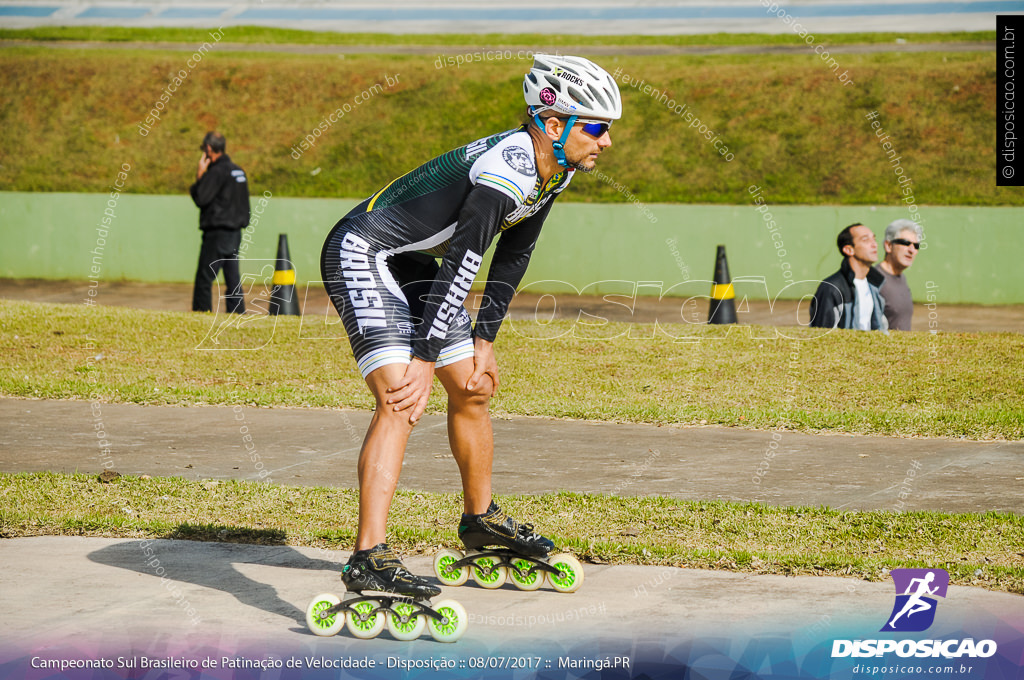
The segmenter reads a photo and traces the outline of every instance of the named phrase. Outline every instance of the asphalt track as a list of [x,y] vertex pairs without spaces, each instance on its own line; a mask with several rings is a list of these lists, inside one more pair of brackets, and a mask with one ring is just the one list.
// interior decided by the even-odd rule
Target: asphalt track
[[[543,494],[560,490],[621,495],[661,495],[690,500],[720,500],[861,510],[928,510],[952,512],[1024,512],[1024,442],[977,442],[946,439],[899,439],[869,436],[815,435],[715,427],[680,428],[516,417],[494,420],[496,455],[493,475],[495,491],[501,494]],[[359,411],[276,408],[139,406],[128,404],[101,404],[101,419],[114,470],[123,474],[185,477],[195,479],[266,479],[287,485],[356,487],[356,459],[371,413]],[[0,471],[102,472],[93,408],[89,402],[0,399]],[[401,488],[434,492],[460,492],[460,481],[448,447],[445,417],[427,414],[413,431],[400,480]],[[250,434],[262,467],[257,469],[242,437]]]

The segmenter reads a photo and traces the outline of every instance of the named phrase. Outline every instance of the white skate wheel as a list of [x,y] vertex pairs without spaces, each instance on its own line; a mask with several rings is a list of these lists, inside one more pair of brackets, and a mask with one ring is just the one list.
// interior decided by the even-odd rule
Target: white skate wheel
[[454,600],[442,600],[433,606],[433,609],[445,617],[446,621],[442,623],[428,616],[427,626],[432,637],[439,642],[454,642],[461,638],[468,626],[468,616],[463,606]]
[[396,640],[409,641],[417,639],[422,633],[427,624],[426,620],[427,616],[421,613],[421,607],[409,602],[398,602],[391,607],[395,611],[386,613],[386,622],[388,631]]
[[359,639],[372,639],[381,633],[386,624],[386,612],[376,611],[379,606],[379,602],[368,600],[352,604],[352,611],[346,611],[345,624],[350,634]]
[[486,589],[496,589],[501,587],[505,582],[507,578],[507,573],[506,568],[502,566],[498,566],[498,559],[490,556],[475,558],[472,570],[472,575],[475,582],[482,587]]
[[509,577],[513,584],[519,589],[525,591],[534,591],[540,588],[544,581],[544,572],[536,569],[536,564],[528,559],[520,558],[511,558],[512,567],[507,568]]
[[442,584],[455,587],[465,584],[469,577],[470,568],[466,566],[455,568],[448,567],[465,557],[461,552],[449,549],[441,549],[434,558],[434,570],[435,574]]
[[320,617],[320,613],[339,604],[341,600],[335,595],[326,593],[317,596],[311,602],[306,611],[306,622],[310,631],[318,636],[329,637],[337,634],[345,624],[345,612],[335,613],[325,618]]
[[548,562],[553,567],[559,570],[559,574],[547,573],[549,582],[556,591],[567,593],[574,592],[580,588],[584,579],[584,573],[582,565],[572,554],[560,553],[551,558]]

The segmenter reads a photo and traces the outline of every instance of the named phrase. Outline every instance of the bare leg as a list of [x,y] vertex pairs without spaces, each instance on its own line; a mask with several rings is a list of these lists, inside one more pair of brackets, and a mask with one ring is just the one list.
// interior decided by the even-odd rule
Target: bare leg
[[358,463],[359,497],[359,521],[355,550],[368,549],[385,541],[387,519],[400,474],[406,446],[412,430],[407,412],[396,412],[386,403],[388,387],[401,379],[405,371],[405,364],[389,364],[375,370],[366,377],[366,381],[376,401],[375,411],[363,442]]
[[494,445],[489,406],[492,385],[490,377],[485,374],[472,392],[466,389],[466,384],[473,372],[474,359],[467,359],[436,369],[436,374],[449,394],[447,420],[450,445],[460,471],[464,494],[464,512],[468,514],[481,514],[486,512],[491,501],[491,480]]

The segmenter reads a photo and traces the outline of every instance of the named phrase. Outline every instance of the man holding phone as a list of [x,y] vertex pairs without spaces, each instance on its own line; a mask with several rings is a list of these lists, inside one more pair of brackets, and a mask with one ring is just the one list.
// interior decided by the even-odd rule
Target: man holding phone
[[199,161],[195,183],[190,186],[191,197],[200,210],[199,226],[203,235],[193,294],[192,311],[212,311],[211,286],[223,267],[226,290],[226,308],[229,313],[245,313],[244,297],[240,287],[240,276],[237,256],[241,240],[241,230],[248,225],[250,218],[249,192],[245,172],[230,159],[226,152],[226,140],[219,132],[207,132],[201,144],[203,154]]

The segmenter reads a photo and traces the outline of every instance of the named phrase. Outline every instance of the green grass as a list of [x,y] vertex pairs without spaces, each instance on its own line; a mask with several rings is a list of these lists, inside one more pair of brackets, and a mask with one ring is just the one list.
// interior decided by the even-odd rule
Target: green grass
[[[496,415],[525,415],[678,425],[711,424],[767,429],[980,439],[1019,439],[1024,437],[1024,336],[1014,333],[868,333],[833,331],[822,337],[811,328],[723,327],[613,323],[595,328],[558,320],[544,326],[507,321],[496,343],[503,384],[492,404]],[[372,409],[372,402],[337,323],[327,326],[319,318],[246,318],[243,327],[226,329],[215,345],[209,334],[225,317],[121,308],[0,301],[0,395],[31,398],[86,399],[95,394],[103,401],[154,404],[237,404]],[[429,411],[444,412],[443,390],[434,389]]]
[[[225,42],[256,44],[346,45],[375,46],[408,46],[429,45],[446,47],[463,46],[491,49],[498,46],[547,46],[565,53],[565,46],[631,46],[644,45],[697,46],[739,45],[779,45],[792,44],[793,36],[787,35],[717,33],[713,34],[648,36],[642,35],[620,35],[598,36],[533,34],[410,34],[350,33],[307,31],[256,26],[233,26],[227,28]],[[34,41],[172,42],[202,42],[209,39],[208,30],[191,28],[151,28],[54,26],[23,29],[0,29],[0,39]],[[832,45],[847,44],[886,44],[901,40],[908,43],[995,41],[995,31],[976,32],[922,33],[909,32],[845,33],[818,36],[821,42]]]
[[[115,169],[127,162],[134,168],[126,192],[181,195],[193,178],[199,139],[214,127],[227,134],[229,154],[247,170],[254,191],[270,191],[276,196],[364,197],[429,158],[474,139],[517,125],[522,115],[521,80],[529,60],[482,61],[456,68],[435,68],[442,47],[422,55],[335,55],[232,53],[213,48],[172,95],[160,120],[144,138],[138,128],[178,71],[185,69],[188,52],[56,49],[28,45],[0,50],[0,87],[6,95],[0,107],[0,185],[15,191],[107,192]],[[605,67],[653,86],[713,131],[736,157],[726,163],[708,140],[662,102],[634,86],[622,85],[625,115],[612,131],[613,146],[602,156],[600,170],[615,182],[577,182],[571,192],[575,202],[625,202],[615,183],[625,186],[643,203],[746,204],[750,184],[762,186],[774,204],[902,205],[892,170],[865,114],[875,110],[913,184],[917,205],[1024,205],[1024,194],[993,182],[992,132],[995,128],[995,64],[990,52],[836,54],[841,73],[847,70],[855,85],[845,88],[812,49],[781,55],[661,56],[593,56]],[[331,113],[346,104],[352,109],[318,138],[314,147],[295,160],[291,151]],[[391,76],[398,84],[354,106],[355,98]]]
[[[824,508],[774,508],[760,505],[718,502],[687,502],[658,497],[614,498],[609,496],[561,493],[556,495],[503,497],[498,500],[511,514],[529,517],[538,526],[555,528],[552,536],[561,547],[598,563],[663,565],[791,575],[804,574],[851,576],[869,580],[885,580],[888,570],[900,567],[946,568],[953,583],[1024,594],[1024,517],[1001,513],[968,514],[868,512],[840,512]],[[177,538],[195,540],[349,548],[354,540],[358,495],[351,489],[289,487],[255,482],[122,477],[109,484],[101,484],[94,475],[45,473],[13,474],[0,474],[0,537],[52,535]],[[390,543],[403,552],[433,552],[439,545],[458,545],[454,526],[462,507],[459,496],[399,491],[391,510]]]

